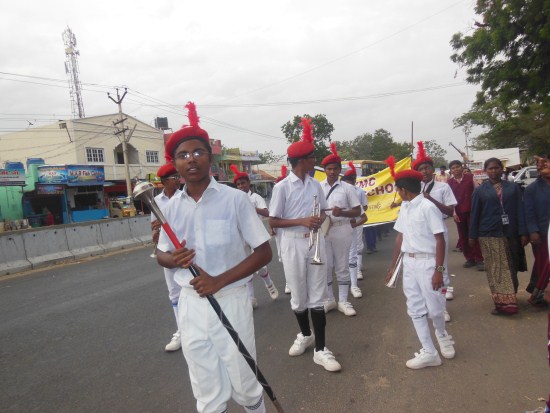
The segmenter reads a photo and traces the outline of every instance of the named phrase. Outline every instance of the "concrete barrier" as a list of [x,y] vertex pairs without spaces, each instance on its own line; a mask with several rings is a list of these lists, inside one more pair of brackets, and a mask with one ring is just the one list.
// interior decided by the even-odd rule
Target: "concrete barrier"
[[133,238],[131,234],[129,219],[127,218],[120,218],[116,219],[111,219],[104,222],[99,222],[99,226],[101,235],[101,247],[107,252],[126,248],[137,245],[141,243],[139,240]]
[[133,238],[145,244],[152,242],[151,219],[149,215],[145,215],[143,216],[138,216],[129,218],[130,231]]
[[22,235],[28,260],[32,263],[32,269],[67,261],[74,260],[73,254],[69,251],[69,247],[64,226],[52,226],[23,232]]
[[103,254],[106,250],[101,246],[102,242],[99,222],[92,221],[87,223],[75,224],[65,227],[65,231],[70,251],[76,259]]
[[22,235],[21,233],[8,232],[8,233],[0,233],[0,275],[5,275],[32,269],[32,264],[27,260],[25,248]]

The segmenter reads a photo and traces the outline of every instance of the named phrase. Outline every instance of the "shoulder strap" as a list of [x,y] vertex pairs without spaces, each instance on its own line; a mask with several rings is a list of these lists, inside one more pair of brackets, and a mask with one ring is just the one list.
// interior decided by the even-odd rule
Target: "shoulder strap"
[[326,196],[326,200],[328,200],[329,197],[333,191],[336,187],[337,185],[338,187],[339,183],[335,183],[334,186],[333,185]]

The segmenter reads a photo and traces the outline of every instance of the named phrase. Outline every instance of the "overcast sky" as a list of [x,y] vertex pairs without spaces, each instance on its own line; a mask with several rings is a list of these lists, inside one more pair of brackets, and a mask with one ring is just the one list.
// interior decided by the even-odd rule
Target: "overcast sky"
[[412,121],[415,140],[436,139],[448,152],[448,159],[458,158],[458,153],[447,145],[451,141],[461,148],[466,144],[463,131],[453,128],[453,119],[469,109],[478,87],[465,84],[465,72],[449,60],[452,52],[449,42],[453,33],[472,31],[475,0],[303,0],[285,1],[237,0],[233,1],[121,0],[110,1],[34,0],[4,3],[0,17],[0,97],[0,134],[43,124],[72,116],[68,89],[62,33],[68,25],[76,36],[85,115],[94,116],[117,112],[117,106],[106,97],[117,86],[127,86],[130,90],[123,103],[124,112],[152,125],[155,117],[168,117],[170,128],[177,129],[187,121],[183,107],[188,100],[196,102],[202,127],[228,147],[285,153],[287,145],[280,127],[296,115],[323,113],[334,126],[333,140],[343,141],[380,128],[388,130],[397,141],[410,141]]

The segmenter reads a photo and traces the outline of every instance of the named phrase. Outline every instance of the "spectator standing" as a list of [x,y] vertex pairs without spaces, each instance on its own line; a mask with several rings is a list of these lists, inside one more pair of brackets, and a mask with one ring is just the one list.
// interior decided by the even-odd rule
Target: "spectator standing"
[[439,173],[435,174],[434,173],[434,177],[435,181],[445,183],[447,183],[450,176],[446,171],[446,165],[442,165],[441,167],[440,165],[440,169]]

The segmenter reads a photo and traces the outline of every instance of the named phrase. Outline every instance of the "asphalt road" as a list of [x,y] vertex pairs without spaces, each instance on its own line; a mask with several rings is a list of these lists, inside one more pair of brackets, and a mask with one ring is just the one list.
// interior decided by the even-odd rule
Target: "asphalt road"
[[[524,289],[529,274],[520,273],[520,314],[510,318],[491,316],[492,303],[484,273],[461,267],[463,256],[450,252],[450,265],[456,298],[447,305],[453,320],[447,325],[456,342],[457,358],[444,361],[440,367],[411,372],[404,364],[420,346],[409,318],[401,289],[388,289],[382,283],[390,258],[394,237],[390,235],[378,243],[379,253],[364,256],[366,278],[359,282],[365,296],[352,301],[359,315],[349,318],[336,311],[327,314],[327,344],[343,367],[341,373],[330,373],[313,363],[311,349],[299,357],[289,358],[288,350],[298,332],[297,324],[289,306],[289,296],[282,294],[284,280],[281,265],[274,260],[268,267],[281,293],[279,300],[271,301],[260,279],[255,282],[259,308],[255,311],[256,339],[260,367],[287,413],[360,412],[486,412],[513,413],[536,409],[550,390],[550,378],[546,350],[547,312],[529,307]],[[195,412],[185,361],[180,352],[167,354],[163,350],[175,328],[162,271],[149,256],[151,248],[147,247],[8,278],[0,278],[0,412]],[[451,246],[456,243],[456,229],[449,221]],[[230,411],[243,411],[234,404],[230,404]],[[268,399],[268,412],[275,412]]]

